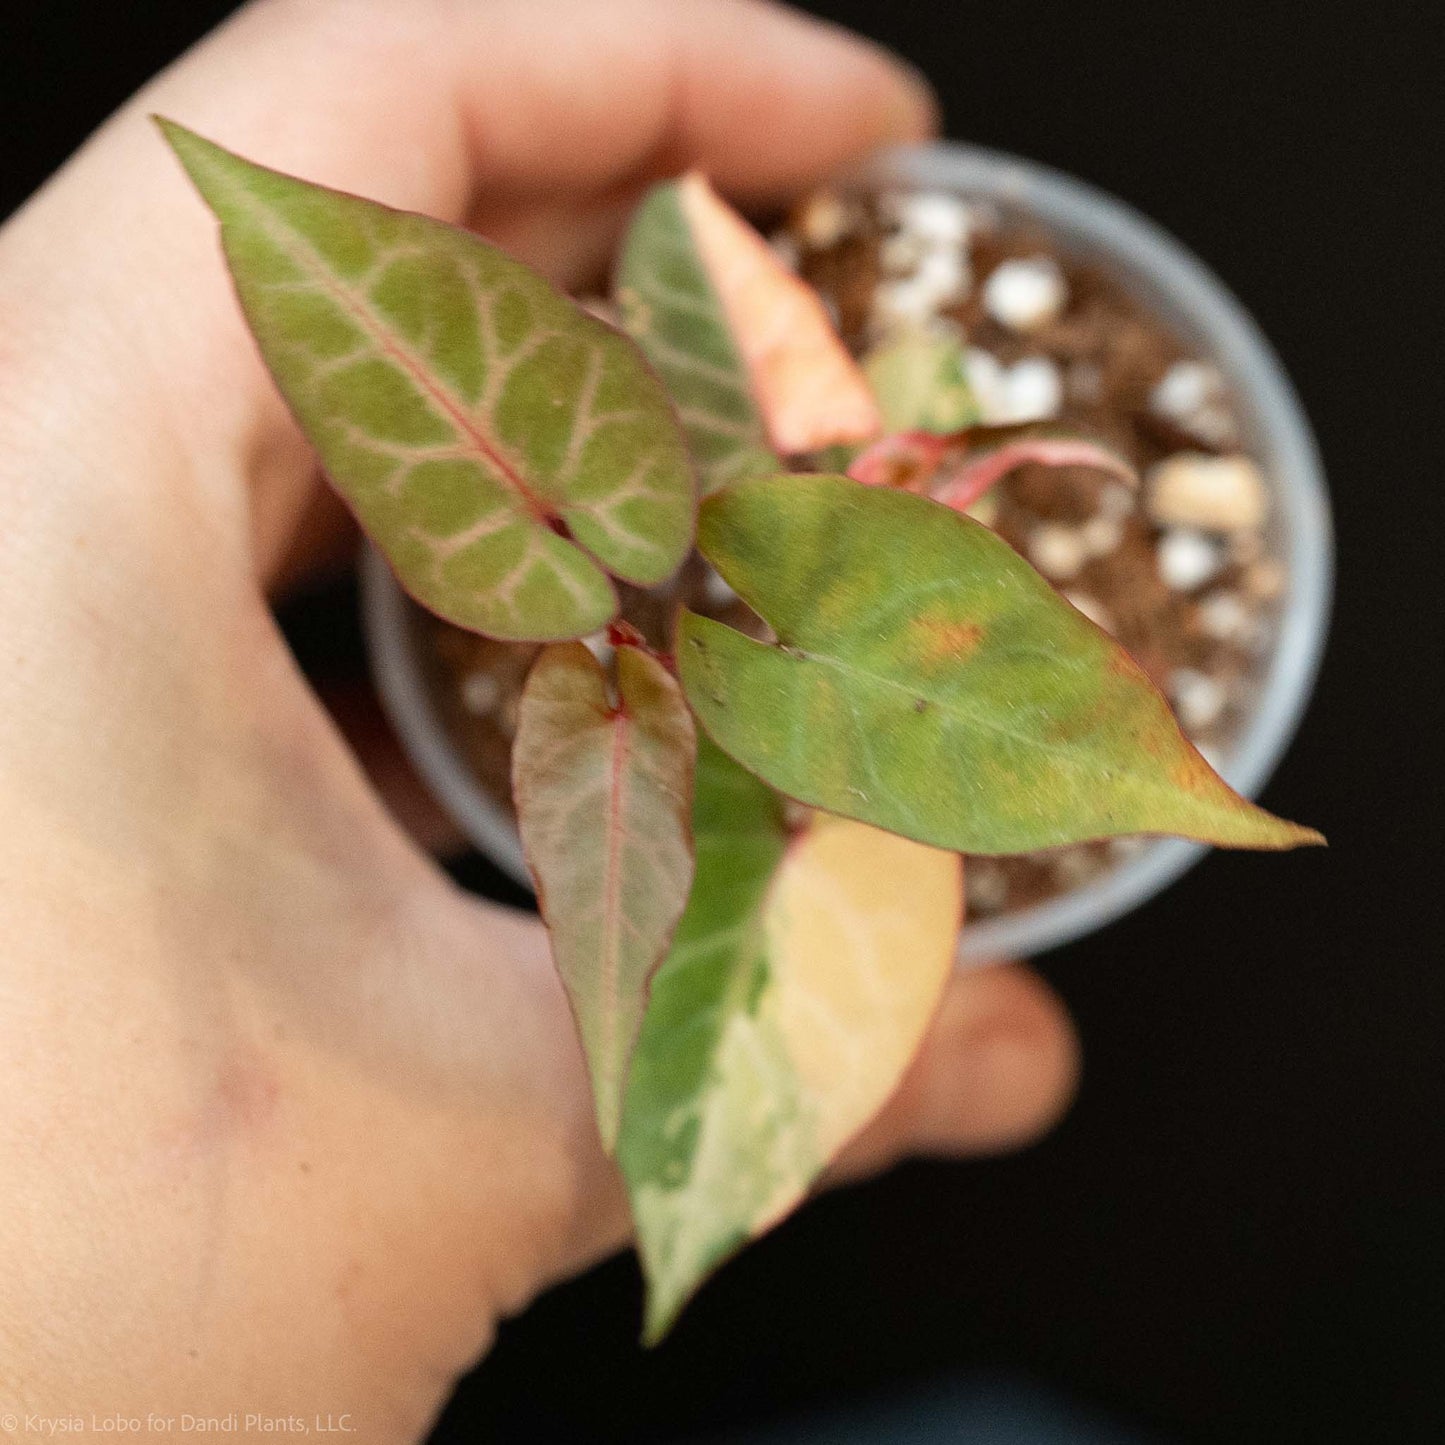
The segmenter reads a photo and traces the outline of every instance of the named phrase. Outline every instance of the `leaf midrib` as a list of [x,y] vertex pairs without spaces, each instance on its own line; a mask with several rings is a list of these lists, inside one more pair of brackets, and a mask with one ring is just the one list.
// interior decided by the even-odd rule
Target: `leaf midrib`
[[615,1068],[618,1052],[618,1036],[620,927],[619,920],[621,885],[620,856],[624,833],[622,813],[626,791],[625,782],[626,763],[630,749],[630,720],[624,703],[620,701],[611,721],[613,736],[609,789],[607,831],[607,861],[604,883],[604,950],[602,974],[604,1017],[607,1021],[607,1050],[611,1063]]
[[[266,227],[272,238],[292,260],[302,267],[322,290],[337,302],[385,354],[400,366],[416,387],[438,406],[466,440],[500,473],[535,522],[548,527],[556,515],[543,499],[529,487],[512,464],[495,447],[467,413],[463,405],[433,378],[427,367],[378,320],[366,297],[333,277],[314,247],[292,227],[287,224],[279,235],[274,227]],[[488,364],[499,364],[500,358],[489,355]],[[383,262],[385,250],[380,248]]]

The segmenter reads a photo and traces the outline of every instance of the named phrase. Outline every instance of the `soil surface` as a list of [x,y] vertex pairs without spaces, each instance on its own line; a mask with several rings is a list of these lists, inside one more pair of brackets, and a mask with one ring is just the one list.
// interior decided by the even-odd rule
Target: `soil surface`
[[[1048,420],[1071,424],[1111,444],[1133,462],[1143,480],[1137,490],[1089,469],[1024,467],[1005,479],[972,510],[1035,566],[1070,602],[1115,636],[1166,693],[1184,729],[1212,762],[1223,756],[1249,709],[1273,640],[1286,574],[1265,543],[1270,484],[1242,449],[1235,402],[1218,374],[1098,267],[1065,255],[1044,232],[999,224],[988,212],[944,195],[918,193],[857,200],[823,192],[801,205],[774,239],[779,253],[820,289],[851,349],[858,354],[910,327],[953,329],[966,338],[970,381],[984,422]],[[537,647],[477,638],[414,608],[413,620],[428,681],[446,727],[490,794],[510,811],[509,765],[520,691]],[[1088,882],[1145,844],[1123,839],[1010,858],[970,859],[966,871],[971,917],[1023,908]],[[760,624],[695,555],[671,585],[648,595],[624,588],[624,614],[654,645],[666,647],[671,618],[680,602],[754,633]],[[608,646],[599,636],[588,641],[604,657]]]

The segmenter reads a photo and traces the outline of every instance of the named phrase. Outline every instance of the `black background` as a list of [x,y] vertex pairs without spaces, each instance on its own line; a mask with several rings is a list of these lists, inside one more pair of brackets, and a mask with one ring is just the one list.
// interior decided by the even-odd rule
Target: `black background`
[[[1445,985],[1439,845],[1442,525],[1441,250],[1435,207],[1442,176],[1441,50],[1432,6],[1391,3],[1326,11],[1299,4],[876,2],[812,6],[893,44],[931,74],[946,103],[949,132],[1045,160],[1123,195],[1192,245],[1251,307],[1292,372],[1321,438],[1340,536],[1337,613],[1321,686],[1298,742],[1265,797],[1271,808],[1324,827],[1333,849],[1281,857],[1215,856],[1142,912],[1042,962],[1080,1021],[1086,1078],[1074,1113],[1050,1141],[1017,1159],[969,1165],[919,1165],[812,1206],[710,1284],[668,1344],[648,1355],[635,1348],[639,1288],[631,1261],[618,1261],[553,1294],[512,1325],[442,1422],[441,1440],[671,1441],[850,1400],[983,1363],[1023,1370],[1179,1438],[1233,1441],[1438,1441],[1445,1438]],[[230,8],[220,0],[36,7],[0,0],[0,216],[16,205],[123,96]],[[296,634],[318,666],[354,667],[360,652],[345,593]]]

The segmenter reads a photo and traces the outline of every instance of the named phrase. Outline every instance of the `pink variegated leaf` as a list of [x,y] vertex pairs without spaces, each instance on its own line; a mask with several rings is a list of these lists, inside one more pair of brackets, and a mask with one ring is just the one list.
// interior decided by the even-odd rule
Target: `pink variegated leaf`
[[841,341],[817,292],[783,264],[759,233],[717,196],[703,176],[692,172],[678,184],[679,203],[698,252],[727,319],[774,449],[782,455],[807,453],[834,443],[865,440],[880,432],[881,417],[866,378]]
[[641,646],[629,628],[613,633],[616,650],[616,697],[609,696],[608,678],[592,652],[581,643],[554,644],[541,652],[524,689],[513,756],[513,788],[524,849],[555,958],[575,1013],[591,1073],[600,1132],[609,1151],[615,1143],[624,1087],[653,972],[666,951],[690,890],[694,866],[690,816],[696,743],[691,716],[671,672]]

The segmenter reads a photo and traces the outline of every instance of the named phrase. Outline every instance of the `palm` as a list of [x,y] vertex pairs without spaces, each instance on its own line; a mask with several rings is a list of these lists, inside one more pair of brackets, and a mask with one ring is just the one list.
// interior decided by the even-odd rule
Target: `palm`
[[[692,159],[745,199],[782,197],[866,146],[923,129],[926,107],[879,54],[744,0],[476,3],[274,0],[249,9],[130,104],[0,235],[0,300],[9,346],[0,414],[0,594],[17,663],[0,725],[0,877],[9,896],[0,1050],[11,1109],[0,1121],[6,1205],[0,1216],[0,1328],[38,1409],[223,1409],[238,1391],[296,1408],[366,1410],[366,1438],[414,1436],[498,1317],[625,1237],[616,1177],[598,1149],[571,1021],[536,924],[460,895],[398,827],[286,651],[264,599],[316,543],[314,464],[256,359],[225,281],[212,227],[143,116],[160,109],[270,163],[433,215],[471,219],[522,256],[571,281],[598,265],[639,185]],[[933,1045],[853,1163],[877,1163],[907,1147],[1001,1147],[1043,1127],[1069,1092],[1073,1048],[1058,1008],[1026,973],[1002,969],[954,987]]]

